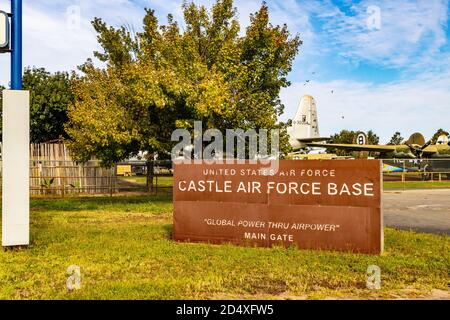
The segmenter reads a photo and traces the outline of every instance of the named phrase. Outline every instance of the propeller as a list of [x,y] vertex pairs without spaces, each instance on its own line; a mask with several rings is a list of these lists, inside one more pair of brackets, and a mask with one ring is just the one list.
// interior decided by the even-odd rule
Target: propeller
[[421,158],[423,157],[424,150],[429,146],[432,144],[432,139],[422,146],[419,145],[406,143],[406,144],[410,149],[411,151],[416,157]]

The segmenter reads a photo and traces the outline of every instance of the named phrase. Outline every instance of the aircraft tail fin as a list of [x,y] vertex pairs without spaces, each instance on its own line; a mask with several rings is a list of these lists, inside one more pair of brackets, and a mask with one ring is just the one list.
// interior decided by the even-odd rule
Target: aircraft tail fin
[[320,137],[318,120],[316,103],[313,97],[306,94],[301,100],[295,116],[292,120],[292,126],[288,128],[289,135],[292,142],[299,140],[319,138]]

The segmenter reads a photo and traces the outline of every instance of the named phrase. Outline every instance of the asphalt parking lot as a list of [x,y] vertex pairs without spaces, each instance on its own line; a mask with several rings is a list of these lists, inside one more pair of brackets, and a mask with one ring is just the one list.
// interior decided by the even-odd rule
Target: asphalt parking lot
[[405,230],[413,230],[422,232],[442,234],[450,235],[450,189],[436,189],[434,190],[418,190],[396,191],[385,191],[383,195],[384,225]]

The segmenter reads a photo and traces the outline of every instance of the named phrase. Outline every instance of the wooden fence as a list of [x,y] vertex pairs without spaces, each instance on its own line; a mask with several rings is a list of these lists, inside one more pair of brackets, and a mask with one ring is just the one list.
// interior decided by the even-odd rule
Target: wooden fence
[[85,193],[89,194],[102,193],[113,193],[115,189],[116,180],[114,168],[103,168],[98,160],[92,160],[81,164],[75,162],[70,155],[69,151],[63,143],[60,142],[56,143],[52,143],[30,144],[30,191],[31,195],[47,195],[49,194],[62,195],[73,193]]
[[37,195],[54,194],[61,195],[77,193],[85,193],[89,194],[104,193],[113,193],[115,189],[116,179],[115,180],[114,168],[103,168],[98,161],[90,161],[81,165],[70,161],[57,161],[33,160],[30,164],[30,191],[32,195]]

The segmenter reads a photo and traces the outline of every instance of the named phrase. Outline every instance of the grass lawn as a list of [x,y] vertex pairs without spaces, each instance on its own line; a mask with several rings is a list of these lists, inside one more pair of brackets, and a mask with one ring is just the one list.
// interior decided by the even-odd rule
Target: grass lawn
[[[154,184],[158,184],[158,186],[163,187],[172,187],[173,185],[173,177],[169,176],[157,176],[159,177],[154,177]],[[146,185],[146,177],[144,176],[133,176],[129,177],[119,177],[120,180],[122,180],[138,184]]]
[[[414,297],[429,294],[431,289],[439,289],[448,294],[450,262],[450,238],[446,236],[429,235],[395,230],[387,228],[385,232],[385,252],[381,257],[347,253],[308,251],[278,247],[270,249],[200,244],[177,243],[171,240],[172,206],[170,197],[116,197],[112,198],[76,198],[32,201],[31,220],[31,245],[26,249],[0,251],[0,299],[187,299],[254,298],[265,299],[346,297],[379,298]],[[366,290],[366,268],[373,264],[378,265],[382,272],[382,289],[377,291]],[[71,265],[77,265],[81,268],[82,288],[76,292],[66,290],[67,268]]]
[[450,181],[440,181],[442,182],[436,181],[409,181],[404,183],[400,181],[387,181],[385,182],[384,183],[384,189],[388,190],[389,189],[420,189],[441,188],[450,188]]

